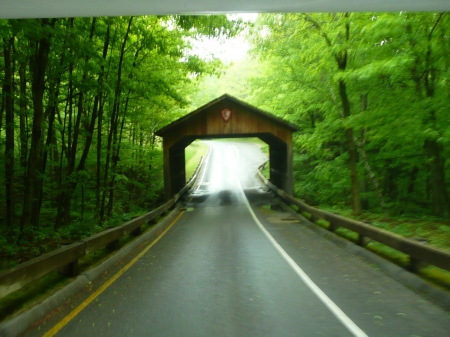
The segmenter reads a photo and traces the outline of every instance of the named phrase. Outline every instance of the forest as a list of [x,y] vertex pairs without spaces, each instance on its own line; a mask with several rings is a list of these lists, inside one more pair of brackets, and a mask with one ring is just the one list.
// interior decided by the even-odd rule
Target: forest
[[297,136],[296,169],[297,194],[313,204],[329,204],[348,201],[356,215],[363,209],[396,214],[414,213],[449,218],[450,204],[448,188],[450,131],[450,13],[401,13],[291,14],[266,16],[258,22],[258,32],[254,36],[255,53],[259,54],[266,63],[266,75],[257,81],[259,105],[266,104],[270,109],[279,111],[288,119],[300,126],[303,131]]
[[[0,78],[1,84],[0,129],[0,246],[9,247],[8,255],[19,245],[49,237],[90,234],[148,210],[162,202],[162,166],[160,141],[155,137],[155,130],[226,92],[299,126],[301,130],[294,136],[295,196],[315,206],[349,208],[355,216],[365,212],[446,221],[450,218],[449,178],[450,124],[450,13],[400,13],[336,13],[260,14],[254,22],[231,20],[225,16],[184,16],[0,20]],[[189,52],[189,39],[205,37],[226,39],[243,33],[251,47],[248,58],[225,66],[217,59],[205,59]]]
[[301,130],[296,134],[294,151],[296,195],[312,205],[334,205],[351,208],[354,215],[367,211],[395,216],[411,216],[421,218],[449,218],[450,210],[449,190],[450,118],[450,13],[349,13],[273,14],[259,15],[247,37],[251,45],[251,59],[235,65],[222,77],[210,76],[201,85],[200,100],[204,102],[213,98],[218,87],[262,109],[273,113],[299,126]]
[[[232,36],[240,30],[240,21],[229,21],[226,16],[147,16],[143,17],[85,18],[6,20],[0,21],[1,48],[0,57],[1,102],[0,111],[0,179],[2,188],[0,194],[0,243],[4,256],[11,256],[27,243],[65,237],[88,235],[146,212],[162,203],[162,164],[160,144],[153,132],[182,114],[195,87],[196,80],[203,74],[215,72],[220,62],[213,60],[205,61],[190,52],[190,40],[202,36]],[[42,244],[35,253],[42,253],[47,247]]]

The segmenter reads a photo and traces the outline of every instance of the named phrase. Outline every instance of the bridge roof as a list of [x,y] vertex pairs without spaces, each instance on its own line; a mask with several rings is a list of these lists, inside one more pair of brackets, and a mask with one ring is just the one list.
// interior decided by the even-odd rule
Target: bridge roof
[[300,129],[293,124],[286,121],[270,113],[260,109],[236,98],[228,94],[224,94],[186,115],[160,129],[155,134],[162,137],[176,127],[182,124],[189,123],[195,117],[214,105],[218,105],[223,102],[227,101],[235,104],[250,112],[258,118],[261,118],[275,123],[293,132],[297,131]]

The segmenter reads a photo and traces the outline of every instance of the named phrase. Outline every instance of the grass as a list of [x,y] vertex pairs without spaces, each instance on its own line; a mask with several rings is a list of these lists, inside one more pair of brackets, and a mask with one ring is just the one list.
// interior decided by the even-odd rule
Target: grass
[[66,284],[67,284],[70,278],[59,274],[55,271],[4,297],[0,301],[0,322],[12,315],[23,311],[41,301],[55,292]]
[[345,217],[369,223],[373,226],[386,230],[411,239],[424,239],[431,245],[440,248],[450,250],[450,224],[448,220],[434,218],[418,219],[399,217],[390,217],[385,215],[375,214],[369,212],[365,212],[359,216],[353,216],[350,209],[341,209],[326,207],[321,207],[319,208],[329,212],[336,212]]
[[205,156],[208,150],[208,146],[202,142],[198,140],[196,140],[186,147],[185,151],[186,173],[186,178],[188,182],[193,175],[202,157]]
[[[342,216],[365,222],[377,227],[411,239],[418,239],[425,240],[431,245],[443,249],[450,250],[450,226],[449,222],[441,219],[432,218],[426,219],[417,219],[398,217],[394,217],[366,212],[359,216],[353,216],[351,210],[332,207],[321,206],[320,209],[330,212],[338,213]],[[404,268],[408,267],[410,262],[408,255],[376,241],[371,241],[366,246],[367,249],[388,260]],[[450,291],[450,272],[446,270],[433,266],[429,266],[424,268],[420,269],[418,275],[436,285]],[[358,234],[350,230],[343,228],[339,228],[334,232],[338,235],[348,240],[356,243],[358,239]],[[329,228],[329,222],[320,218],[315,223],[321,227],[327,229]],[[303,214],[306,218],[310,219],[310,214]]]

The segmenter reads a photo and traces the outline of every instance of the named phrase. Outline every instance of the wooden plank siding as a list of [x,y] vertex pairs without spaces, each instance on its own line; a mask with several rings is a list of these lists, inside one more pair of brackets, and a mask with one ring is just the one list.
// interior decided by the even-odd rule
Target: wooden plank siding
[[[271,181],[279,187],[286,191],[293,192],[293,168],[292,135],[298,128],[268,113],[228,95],[224,95],[181,118],[156,132],[157,136],[163,137],[165,194],[167,199],[171,198],[175,192],[179,190],[185,180],[184,165],[184,148],[196,139],[215,138],[227,138],[258,137],[270,145],[271,173]],[[230,109],[231,117],[226,122],[222,116],[223,109]]]

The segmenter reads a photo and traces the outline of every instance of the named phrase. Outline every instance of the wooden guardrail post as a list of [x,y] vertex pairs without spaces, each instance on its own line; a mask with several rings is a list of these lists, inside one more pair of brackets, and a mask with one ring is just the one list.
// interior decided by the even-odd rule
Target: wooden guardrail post
[[141,233],[141,226],[138,227],[132,231],[131,232],[130,234],[133,236],[139,236]]
[[58,273],[65,276],[69,277],[73,277],[79,275],[79,266],[78,259],[64,266],[57,270]]
[[429,263],[427,263],[420,259],[419,258],[410,256],[409,259],[409,264],[407,268],[410,271],[416,273],[418,273],[420,270],[429,266]]
[[106,249],[109,251],[113,251],[118,249],[119,247],[119,240],[117,239],[111,242],[106,245]]
[[358,234],[357,244],[360,246],[364,247],[368,245],[368,243],[372,241],[371,239],[361,234]]
[[330,221],[328,230],[332,232],[336,231],[336,230],[341,227],[337,225],[332,222],[331,223]]
[[[63,266],[57,270],[58,273],[65,276],[69,277],[73,277],[78,275],[79,273],[79,267],[78,258],[76,258],[76,259],[66,265]],[[67,247],[74,243],[61,243],[61,248]]]

